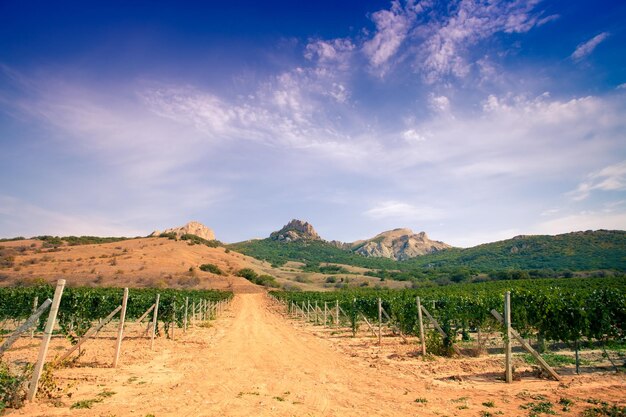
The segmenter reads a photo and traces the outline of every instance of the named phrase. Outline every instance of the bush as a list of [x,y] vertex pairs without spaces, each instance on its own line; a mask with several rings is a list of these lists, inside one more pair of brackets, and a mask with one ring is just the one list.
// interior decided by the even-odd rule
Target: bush
[[19,375],[12,373],[7,364],[0,362],[0,413],[6,408],[20,408],[23,404],[26,397],[26,392],[24,383],[26,379],[26,374]]
[[203,264],[199,266],[199,269],[203,271],[208,272],[219,275],[225,275],[225,274],[217,265],[211,264]]
[[238,271],[236,275],[244,278],[258,285],[269,287],[276,288],[280,287],[280,285],[275,279],[275,278],[269,275],[259,275],[253,270],[249,268],[245,268]]
[[258,277],[258,274],[253,270],[249,268],[246,268],[239,270],[236,275],[252,281]]

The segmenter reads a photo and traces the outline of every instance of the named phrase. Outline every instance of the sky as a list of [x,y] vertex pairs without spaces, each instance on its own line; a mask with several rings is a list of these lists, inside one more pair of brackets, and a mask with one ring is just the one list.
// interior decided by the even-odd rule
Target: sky
[[626,229],[626,3],[622,1],[477,0],[443,1],[244,1],[214,2],[118,1],[94,2],[0,0],[0,237],[54,235],[141,236],[196,219],[213,229],[224,243],[266,237],[293,218],[309,221],[323,238],[348,242],[371,237],[385,230],[404,227],[456,246],[466,247],[525,234],[554,234],[593,229]]

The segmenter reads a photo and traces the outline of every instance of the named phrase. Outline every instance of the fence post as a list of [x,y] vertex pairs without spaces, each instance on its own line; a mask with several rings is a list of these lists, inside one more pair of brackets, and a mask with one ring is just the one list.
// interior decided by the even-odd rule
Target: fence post
[[153,350],[154,341],[156,329],[158,322],[158,311],[160,296],[160,294],[157,294],[153,316],[151,339],[150,349]]
[[511,337],[511,312],[510,297],[510,293],[508,290],[505,294],[504,312],[505,338],[505,378],[507,383],[511,383],[513,379],[512,376]]
[[426,347],[424,331],[423,319],[422,315],[421,306],[421,302],[420,297],[417,297],[416,299],[418,314],[419,326],[422,355],[425,356],[426,354]]
[[[35,296],[33,301],[33,305],[32,314],[35,314],[36,310],[37,312],[38,304],[38,296]],[[33,327],[33,328],[31,331],[31,339],[34,337],[35,327]]]
[[185,301],[184,318],[184,332],[186,332],[187,328],[188,313],[189,297],[186,297]]
[[41,374],[45,361],[50,340],[54,327],[55,322],[64,288],[66,281],[63,279],[58,280],[48,318],[47,320],[37,361],[33,371],[33,376],[31,381],[27,398],[30,402],[34,399],[36,395]]
[[379,346],[381,345],[381,341],[382,323],[382,303],[381,298],[378,298],[378,342]]
[[118,331],[118,335],[115,353],[113,364],[114,369],[117,365],[121,351],[121,347],[123,336],[124,327],[127,305],[129,291],[128,288],[124,288],[124,292],[123,296],[122,307],[120,318],[120,322]]
[[335,326],[338,327],[339,325],[339,303],[337,299],[336,301],[336,309],[335,322]]

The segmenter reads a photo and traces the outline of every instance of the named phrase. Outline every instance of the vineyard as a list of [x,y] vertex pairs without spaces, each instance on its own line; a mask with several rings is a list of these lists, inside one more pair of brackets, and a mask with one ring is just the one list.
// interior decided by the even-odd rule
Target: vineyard
[[[313,307],[315,320],[319,321],[322,315],[317,312],[324,308],[323,320],[343,319],[356,331],[359,321],[376,322],[380,320],[378,304],[380,298],[381,308],[388,317],[389,323],[406,335],[417,335],[419,330],[419,316],[416,303],[417,297],[438,323],[444,334],[444,345],[449,348],[457,339],[468,340],[470,331],[481,335],[481,330],[500,328],[491,310],[502,312],[505,292],[510,290],[512,326],[525,338],[535,338],[541,350],[544,341],[566,342],[577,348],[579,343],[598,341],[602,343],[623,340],[626,335],[626,280],[618,278],[590,279],[524,280],[461,285],[410,290],[351,290],[336,292],[272,292],[273,296],[286,303],[291,312],[308,312]],[[334,318],[333,313],[335,308],[343,313]]]
[[[39,357],[32,371],[30,365],[9,362],[1,363],[0,376],[15,385],[10,390],[4,381],[0,390],[0,411],[7,406],[17,407],[22,404],[27,386],[29,401],[35,397],[46,359],[50,339],[65,339],[69,346],[56,345],[65,351],[61,356],[57,355],[46,365],[48,370],[69,364],[65,360],[78,349],[78,354],[73,360],[80,358],[82,344],[101,333],[106,333],[105,326],[119,313],[116,351],[111,367],[115,367],[120,356],[122,340],[124,336],[124,325],[136,323],[140,325],[140,337],[150,337],[150,349],[152,349],[155,337],[173,338],[175,327],[186,331],[188,326],[215,318],[232,299],[233,293],[213,290],[137,289],[69,287],[64,289],[65,281],[60,279],[56,288],[46,285],[31,287],[18,287],[0,288],[0,358],[19,340],[30,334],[30,340],[41,338]],[[104,335],[105,339],[116,339],[111,335]],[[147,324],[140,323],[148,317]],[[49,309],[49,314],[42,314]]]

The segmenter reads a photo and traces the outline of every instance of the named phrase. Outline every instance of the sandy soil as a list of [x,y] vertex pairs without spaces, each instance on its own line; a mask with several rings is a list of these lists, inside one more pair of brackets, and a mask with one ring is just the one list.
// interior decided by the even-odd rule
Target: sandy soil
[[[360,416],[476,416],[483,415],[528,416],[530,411],[519,407],[548,400],[559,415],[574,416],[591,406],[586,399],[625,403],[626,377],[607,372],[565,376],[561,383],[538,378],[527,373],[511,385],[498,380],[502,372],[502,359],[497,357],[426,360],[416,355],[416,344],[402,344],[397,338],[384,338],[382,346],[377,346],[373,338],[365,336],[352,338],[346,332],[309,325],[287,317],[282,313],[283,309],[254,286],[241,284],[229,309],[208,327],[196,327],[185,334],[178,332],[174,341],[161,338],[157,340],[154,351],[149,351],[149,341],[140,337],[141,330],[130,325],[120,365],[117,369],[108,368],[113,354],[114,328],[85,348],[87,352],[79,361],[80,367],[55,370],[58,386],[67,389],[56,408],[52,401],[40,400],[8,414],[18,416]],[[31,351],[36,354],[36,344],[26,338],[10,353],[13,360]],[[91,399],[102,399],[89,409],[69,409],[72,403]],[[557,403],[563,397],[575,402],[565,413]],[[98,396],[104,392],[115,393],[108,396]],[[53,344],[52,353],[60,347]]]

